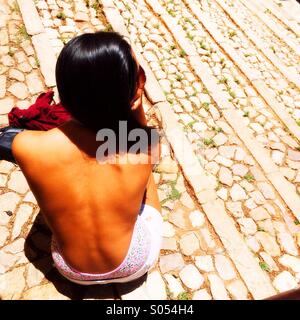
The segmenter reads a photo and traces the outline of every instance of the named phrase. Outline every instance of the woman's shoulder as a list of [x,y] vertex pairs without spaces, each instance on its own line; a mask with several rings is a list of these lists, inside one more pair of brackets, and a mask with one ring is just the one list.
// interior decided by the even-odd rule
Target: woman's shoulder
[[25,130],[16,135],[13,141],[12,146],[12,152],[16,160],[19,164],[28,161],[33,163],[35,159],[42,160],[46,155],[46,159],[50,154],[51,156],[53,148],[58,148],[59,144],[62,144],[62,136],[57,129],[51,129],[53,130],[45,131]]
[[16,135],[12,143],[12,152],[15,158],[17,159],[26,157],[27,154],[31,154],[35,149],[40,139],[38,138],[42,137],[44,132],[41,131],[25,130]]

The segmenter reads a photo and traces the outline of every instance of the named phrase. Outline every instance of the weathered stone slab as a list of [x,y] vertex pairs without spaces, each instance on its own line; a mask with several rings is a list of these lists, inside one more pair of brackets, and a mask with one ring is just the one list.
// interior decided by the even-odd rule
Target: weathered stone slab
[[277,101],[273,93],[266,85],[262,80],[254,80],[252,83],[258,91],[261,96],[262,96],[269,106],[281,120],[294,135],[299,141],[300,139],[300,128],[296,123],[295,121],[286,110],[286,108],[281,104]]
[[281,29],[279,29],[278,24],[267,16],[261,9],[261,4],[257,5],[254,1],[250,2],[246,0],[241,0],[244,5],[255,15],[266,25],[267,25],[270,30],[282,41],[285,42],[288,47],[293,51],[297,53],[297,55],[300,55],[300,48],[288,37],[287,37],[285,32],[281,31]]
[[216,184],[215,177],[207,175],[207,174],[195,155],[191,145],[187,139],[185,134],[182,129],[178,126],[178,122],[176,117],[169,104],[167,103],[159,103],[154,106],[159,110],[162,118],[162,126],[164,130],[166,136],[171,145],[173,150],[174,150],[175,156],[182,167],[186,178],[193,186],[196,193],[207,189],[213,190]]
[[35,49],[40,64],[40,68],[45,80],[45,84],[49,87],[52,87],[56,85],[55,75],[56,57],[50,42],[46,33],[40,33],[40,34],[32,36],[32,42]]
[[281,196],[285,202],[292,211],[294,216],[299,220],[300,220],[300,198],[298,194],[297,195],[296,190],[293,184],[286,180],[280,172],[275,172],[267,175],[269,179],[278,192]]
[[266,57],[270,61],[271,61],[274,66],[279,69],[282,74],[291,82],[295,84],[300,89],[300,79],[299,75],[290,73],[287,67],[281,63],[281,62],[273,52],[271,49],[269,49],[261,39],[257,37],[257,34],[248,28],[245,24],[242,17],[241,17],[231,8],[222,0],[216,0],[217,2],[223,9],[247,36]]
[[228,216],[225,210],[223,202],[220,200],[216,200],[216,201],[204,204],[203,208],[208,218],[214,227],[228,253],[240,274],[255,299],[262,299],[274,295],[276,292],[271,284],[269,277],[262,271],[252,253],[250,252],[241,235],[236,228],[233,219]]
[[266,173],[269,173],[278,171],[278,168],[269,156],[267,152],[262,145],[258,143],[251,132],[249,128],[244,125],[243,118],[237,110],[223,110],[223,114],[226,120],[230,123],[234,130],[243,142]]
[[[299,37],[300,37],[300,29],[299,25],[290,14],[291,13],[295,13],[293,14],[297,15],[297,10],[292,10],[296,12],[287,12],[284,7],[280,7],[280,9],[274,2],[269,0],[266,0],[262,2],[258,2],[258,3],[263,5],[264,7],[265,8],[271,11],[273,15],[275,15],[278,20],[279,20],[289,28]],[[299,5],[295,2],[289,2],[289,4],[296,6],[297,9]],[[298,14],[300,14],[300,10],[298,10]]]
[[32,288],[24,292],[23,299],[26,300],[69,300],[71,299],[67,296],[62,294],[58,291],[57,291],[55,287],[51,282],[47,284],[35,287]]
[[44,32],[44,28],[33,0],[17,0],[17,2],[19,6],[25,26],[26,26],[26,30],[29,35],[36,35],[41,33]]

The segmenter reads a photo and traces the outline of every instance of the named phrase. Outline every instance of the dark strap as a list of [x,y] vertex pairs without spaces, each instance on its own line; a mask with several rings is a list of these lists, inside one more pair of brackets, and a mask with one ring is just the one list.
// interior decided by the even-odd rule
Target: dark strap
[[25,129],[15,128],[11,126],[6,126],[8,127],[1,128],[0,131],[0,160],[4,160],[16,163],[12,153],[12,144],[13,140],[17,134],[23,131]]

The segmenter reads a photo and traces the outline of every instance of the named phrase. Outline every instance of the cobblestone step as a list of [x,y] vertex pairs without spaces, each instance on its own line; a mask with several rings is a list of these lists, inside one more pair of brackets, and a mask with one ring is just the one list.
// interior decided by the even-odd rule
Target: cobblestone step
[[[234,90],[227,85],[227,90],[233,91],[244,92],[245,101],[240,101],[244,99],[234,99],[237,101],[233,104],[240,110],[244,110],[244,115],[249,113],[247,112],[248,108],[258,111],[252,116],[250,116],[251,122],[247,119],[247,123],[251,130],[257,135],[257,139],[261,142],[272,152],[272,148],[268,145],[267,141],[271,139],[273,134],[268,135],[267,131],[263,136],[262,132],[257,134],[252,130],[257,126],[265,125],[256,121],[256,119],[260,119],[259,113],[265,119],[266,114],[262,107],[264,102],[256,97],[256,93],[252,91],[252,98],[248,91],[253,90],[250,86],[249,90],[243,90],[247,85],[247,80],[240,75],[231,61],[227,62],[227,57],[225,56],[219,58],[217,55],[218,51],[216,51],[215,56],[212,58],[203,57],[201,60],[208,63],[212,74],[220,79],[219,87],[224,91],[224,82],[232,84],[236,87]],[[232,59],[232,61],[238,65],[254,87],[264,98],[268,102],[268,106],[265,106],[265,108],[271,107],[272,109],[284,124],[280,126],[280,132],[286,131],[286,135],[281,142],[289,148],[286,142],[292,139],[288,137],[289,133],[285,128],[284,125],[288,127],[293,135],[297,138],[294,142],[297,147],[300,136],[300,128],[285,110],[285,107],[281,104],[277,103],[272,94],[261,80],[252,80],[256,77],[249,69],[244,67],[244,62],[231,47],[227,45],[222,36],[211,26],[206,18],[201,13],[196,5],[189,1],[189,4],[196,16],[203,22],[215,39],[218,39],[221,48],[225,49]],[[180,11],[178,7],[176,11],[180,20],[180,24],[183,28],[187,23],[186,19],[190,19],[187,11]],[[201,42],[205,41],[207,44],[209,35],[208,34],[199,41],[201,46]],[[283,172],[289,171],[288,165],[282,165],[283,167]],[[195,28],[198,34],[202,29],[199,24]],[[223,61],[223,64],[229,64],[230,67],[222,67],[220,60]],[[276,116],[273,119],[278,126],[278,120]],[[213,43],[209,42],[209,46],[213,48]],[[270,119],[271,114],[267,111],[268,117]],[[234,79],[238,80],[239,84],[235,83]],[[197,42],[197,40],[193,39],[193,43]],[[201,55],[201,48],[198,51]],[[191,31],[187,31],[188,36]],[[219,61],[215,62],[218,58]]]
[[283,42],[286,46],[290,48],[291,52],[295,52],[298,56],[300,55],[299,42],[299,37],[292,32],[282,24],[278,24],[278,20],[274,19],[274,15],[270,15],[267,10],[263,11],[262,12],[260,4],[255,0],[250,3],[243,0],[238,0],[248,9],[248,13],[250,12],[258,17],[268,28],[269,34],[274,34],[278,40]]
[[[233,79],[236,83],[236,87],[241,92],[243,91],[243,87],[246,87],[247,79],[267,103],[269,108],[271,108],[274,112],[289,130],[297,139],[299,142],[300,138],[300,129],[296,122],[285,109],[285,106],[277,102],[271,90],[266,86],[264,82],[260,80],[257,72],[253,72],[250,68],[245,65],[245,60],[239,55],[238,51],[233,48],[228,44],[223,36],[219,32],[210,22],[208,18],[202,12],[200,8],[196,3],[187,0],[187,3],[192,12],[197,18],[208,32],[219,47],[224,50],[234,64],[230,69]],[[216,73],[216,66],[225,73],[226,67],[214,62],[219,62],[215,56],[215,61],[212,59],[215,64],[213,67],[212,71],[216,76],[220,76],[219,70],[217,75]],[[236,66],[246,78],[243,79],[241,74],[237,79],[238,71],[233,72]],[[226,75],[222,76],[219,82],[228,82]],[[205,38],[201,39],[200,50],[204,40],[206,43],[209,36],[208,34]],[[261,101],[257,106],[249,101],[248,101],[256,111],[258,109],[258,105],[261,105]],[[245,90],[245,96],[251,99],[251,94],[249,94],[249,90]],[[198,22],[194,27],[201,30],[201,26]],[[183,20],[189,19],[185,16],[180,22],[183,27]],[[189,15],[189,11],[185,10],[186,15]],[[209,43],[210,47],[212,44],[210,41]],[[182,16],[185,13],[181,12]],[[223,57],[226,61],[227,59]]]
[[[274,67],[271,62],[262,55],[263,54],[255,49],[257,44],[256,37],[252,36],[252,41],[244,34],[243,30],[249,29],[245,24],[241,29],[230,19],[234,19],[237,14],[234,13],[231,7],[226,6],[225,2],[220,2],[218,6],[215,2],[206,3],[208,1],[201,1],[201,10],[207,14],[210,20],[223,35],[230,46],[234,48],[239,48],[240,55],[245,59],[245,62],[250,68],[259,73],[260,77],[269,88],[273,90],[277,100],[284,105],[291,114],[294,112],[298,113],[297,108],[299,108],[299,101],[298,103],[299,91],[294,86],[290,86],[286,80],[282,79],[282,75]],[[243,22],[238,18],[234,21],[238,21],[240,26]],[[230,16],[223,11],[222,7],[226,9]],[[293,110],[288,106],[293,104]],[[260,44],[262,48],[265,44]],[[266,52],[265,47],[262,51]],[[269,55],[270,50],[266,51]],[[272,51],[270,56],[274,55]],[[295,118],[296,121],[298,115]]]
[[[141,24],[142,25],[138,26],[139,31],[141,29],[143,24],[143,20],[141,18],[141,13],[137,11],[135,6],[134,5],[134,1],[131,2],[127,1],[126,4],[122,6],[119,2],[114,4],[116,4],[122,14],[124,9],[125,12],[126,10],[126,14],[122,15],[125,16],[125,22],[127,19],[128,23],[134,19],[138,19],[141,23]],[[169,24],[168,29],[173,31],[176,35],[177,40],[180,36],[181,40],[183,37],[179,35],[179,30],[178,28],[177,30],[175,25],[170,25]],[[134,27],[134,26],[129,24],[128,28],[132,33],[133,31],[132,39],[137,39],[137,33]],[[147,54],[145,54],[146,58],[150,56],[150,61],[148,60],[153,70],[153,61],[154,63],[157,61],[153,60],[153,56],[151,56]],[[156,9],[156,14],[157,14],[161,15],[164,19],[166,17],[166,13],[165,15],[160,7],[157,11]],[[152,23],[152,28],[156,26],[160,23],[153,19],[147,15],[147,19],[153,20]],[[136,42],[137,48],[138,46],[143,53],[143,47],[139,44],[138,45]],[[154,48],[157,50],[161,50],[163,47],[161,42],[159,48]],[[189,56],[189,54],[193,57],[193,55],[192,48],[188,54],[185,55]],[[152,4],[158,8],[157,3],[152,2]],[[162,32],[164,35],[166,37],[166,32],[164,29]],[[132,13],[132,17],[128,14],[127,16],[128,11]],[[146,42],[147,42],[146,37],[141,41]],[[141,2],[139,2],[139,8],[141,8]],[[145,9],[143,12],[148,12],[150,11]],[[179,65],[178,61],[175,65]],[[166,43],[166,38],[163,41]],[[194,119],[189,119],[190,122]],[[169,37],[168,42],[170,42],[170,38]],[[170,46],[173,46],[172,42]],[[188,49],[184,51],[188,52]],[[192,114],[191,110],[189,114]],[[182,59],[180,62],[183,63]],[[150,26],[147,27],[150,28]],[[158,37],[155,38],[158,39]],[[184,42],[184,40],[181,41]],[[156,63],[155,66],[156,68]],[[155,70],[158,71],[160,70]],[[156,74],[158,73],[157,71]],[[158,79],[161,80],[163,79]]]
[[[217,0],[216,1],[247,36],[263,54],[290,82],[296,85],[298,89],[300,88],[299,67],[299,57],[284,45],[282,39],[280,39],[273,34],[269,33],[267,28],[264,28],[263,24],[254,18],[252,13],[251,19],[246,15],[248,14],[243,5],[238,2],[223,1]],[[260,27],[256,28],[258,24]]]
[[268,0],[268,1],[273,7],[280,8],[280,12],[291,21],[295,21],[299,26],[300,24],[300,11],[299,4],[297,0],[288,0],[282,1],[272,0]]
[[[201,76],[202,74],[202,79],[204,83],[208,84],[210,81],[211,83],[209,90],[211,92],[217,93],[217,89],[214,84],[210,76],[209,78],[209,74],[205,68],[204,66],[201,70],[202,65],[198,64],[199,66],[198,75]],[[215,95],[215,97],[219,103],[219,106],[226,104],[226,102],[224,99],[220,99],[221,95],[220,93],[219,93]],[[266,161],[265,163],[269,163],[266,167],[270,168],[270,163],[267,159],[269,158],[266,155],[264,159],[264,157],[261,158],[262,162],[260,162],[262,166],[264,166],[263,162]],[[153,6],[157,9],[156,12],[157,14],[161,13],[162,7],[158,8],[158,6],[156,2],[152,2]],[[257,159],[259,154],[261,155],[265,152],[262,152],[258,147],[257,153],[256,151]],[[174,29],[175,25],[171,24],[171,21],[168,25],[169,29]],[[177,30],[177,35],[181,34],[181,39],[183,38],[181,30]],[[191,50],[183,43],[185,46],[184,48],[186,51]],[[247,135],[244,135],[245,139],[244,139],[246,142]],[[229,116],[228,118],[231,123],[231,117]],[[273,170],[277,171],[276,170],[275,167],[273,165]],[[246,131],[244,130],[240,130],[241,132]],[[251,144],[250,139],[248,144]],[[193,53],[192,54],[192,58],[194,58]],[[295,199],[297,199],[297,196],[295,196]],[[196,65],[197,63],[199,61],[196,61]],[[294,211],[297,212],[297,210]],[[196,67],[197,69],[197,64]]]
[[[62,280],[53,270],[49,258],[49,244],[50,238],[43,221],[36,221],[37,210],[36,201],[30,192],[24,196],[23,193],[29,190],[20,171],[9,172],[13,166],[2,160],[3,169],[8,175],[8,179],[3,176],[3,187],[5,192],[1,197],[1,208],[11,209],[13,219],[3,218],[3,239],[1,245],[1,262],[3,262],[2,271],[3,275],[0,279],[1,287],[1,297],[5,299],[11,298],[16,299],[58,299],[81,298],[85,299],[110,297],[119,299],[119,296],[115,296],[116,286],[109,286],[105,291],[88,289],[79,291],[77,286],[71,285]],[[175,200],[183,194],[182,201],[188,204],[190,208],[182,206],[180,213],[186,220],[193,208],[191,204],[191,198],[183,186],[184,178],[180,176],[173,181],[174,173],[167,173],[177,165],[168,154],[164,156],[163,163],[160,168],[160,172],[156,174],[156,179],[161,189],[160,195],[166,215],[169,210],[168,206],[174,205]],[[204,240],[209,240],[210,245],[215,243],[213,239],[218,237],[205,228],[206,224],[202,222],[204,236],[199,235],[202,247],[206,245]],[[8,251],[11,245],[14,249],[18,244],[19,256],[23,259],[19,264],[13,257],[12,252]],[[153,287],[159,277],[154,273],[150,273],[147,288]],[[28,253],[23,252],[24,239],[30,244],[30,252],[34,257],[28,261]],[[167,240],[177,247],[178,238],[166,239],[166,250],[173,251]],[[87,25],[79,24],[79,29],[67,35],[71,38],[84,28],[84,32],[88,31]],[[46,26],[49,21],[43,20],[46,29],[37,35],[48,33],[48,37],[55,33]],[[38,2],[37,5],[39,14],[47,8],[47,3]],[[58,41],[51,41],[53,48],[57,55],[62,46],[58,46]],[[55,276],[50,283],[44,277],[44,273],[51,273]],[[29,211],[30,205],[26,207],[27,203],[32,204],[36,210],[34,215]],[[100,26],[104,29],[108,27],[99,21],[94,21],[95,26]],[[56,5],[50,1],[49,5],[56,11]],[[40,84],[40,91],[35,93],[45,90],[44,84]],[[14,103],[20,106],[20,100],[13,99]],[[21,192],[21,199],[13,192]],[[167,298],[166,290],[160,298]],[[56,287],[63,289],[62,294],[57,291]],[[27,12],[26,2],[22,11]],[[185,286],[181,294],[187,294]],[[27,83],[30,92],[32,83]],[[37,96],[30,96],[31,102]],[[37,268],[40,260],[43,266]],[[24,108],[29,104],[24,101]],[[177,193],[177,189],[181,190],[179,196]],[[195,243],[200,241],[196,236]],[[89,25],[91,31],[96,30]],[[238,277],[234,279],[240,284]],[[200,283],[202,287],[209,285]],[[169,297],[176,298],[178,294]],[[45,10],[42,15],[47,16]],[[17,281],[12,283],[13,277]],[[169,149],[166,143],[165,150]],[[44,78],[48,77],[43,72]],[[13,205],[14,201],[19,206]],[[85,3],[81,2],[83,8]],[[11,289],[7,290],[10,284]],[[22,213],[18,207],[22,208]],[[37,230],[32,232],[32,228]],[[61,33],[62,37],[66,35]]]
[[256,1],[265,8],[264,12],[280,25],[281,25],[289,30],[289,31],[294,32],[295,36],[296,34],[299,40],[300,34],[300,28],[296,20],[295,20],[287,14],[282,10],[279,9],[278,5],[274,4],[275,3],[271,0],[268,0],[264,1]]

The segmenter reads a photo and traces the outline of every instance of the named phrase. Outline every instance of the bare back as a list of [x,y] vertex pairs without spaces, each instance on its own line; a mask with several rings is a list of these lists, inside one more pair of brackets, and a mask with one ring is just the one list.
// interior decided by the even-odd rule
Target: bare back
[[[99,164],[95,158],[96,150],[99,145],[95,140],[95,134],[75,123],[69,122],[61,127],[45,132],[26,131],[18,135],[13,144],[13,153],[23,172],[37,200],[42,212],[58,243],[66,261],[77,270],[90,273],[101,273],[110,271],[120,264],[125,257],[129,246],[135,221],[145,196],[147,185],[152,178],[151,171],[152,167],[151,163],[147,164]],[[153,198],[152,205],[159,209],[157,194]]]

